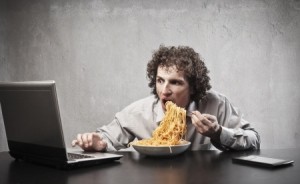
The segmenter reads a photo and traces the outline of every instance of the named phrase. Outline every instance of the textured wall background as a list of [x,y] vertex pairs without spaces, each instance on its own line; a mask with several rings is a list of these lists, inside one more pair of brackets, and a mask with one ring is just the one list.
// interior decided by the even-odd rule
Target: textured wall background
[[[193,47],[205,60],[210,71],[213,87],[227,96],[235,106],[239,107],[260,133],[262,141],[262,148],[281,148],[300,147],[300,95],[299,90],[300,72],[300,0],[254,0],[250,1],[232,0],[164,0],[131,0],[125,1],[91,0],[0,0],[0,81],[46,80],[51,79],[56,81],[66,141],[70,142],[78,132],[94,131],[97,126],[109,123],[113,118],[115,113],[134,101],[150,94],[147,84],[146,73],[146,65],[153,52],[160,44],[171,45],[187,45]],[[3,121],[0,114],[0,151],[7,150]]]

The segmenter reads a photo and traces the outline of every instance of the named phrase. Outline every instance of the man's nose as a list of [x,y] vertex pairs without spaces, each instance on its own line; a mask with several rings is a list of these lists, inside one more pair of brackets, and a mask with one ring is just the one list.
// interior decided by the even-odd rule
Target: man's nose
[[166,95],[171,94],[171,90],[168,84],[169,83],[165,83],[163,86],[162,90],[162,94]]

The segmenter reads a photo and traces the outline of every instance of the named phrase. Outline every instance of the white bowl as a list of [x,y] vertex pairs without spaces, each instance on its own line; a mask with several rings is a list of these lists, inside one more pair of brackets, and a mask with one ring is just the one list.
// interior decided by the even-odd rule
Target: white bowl
[[187,150],[191,143],[187,141],[183,141],[181,144],[172,146],[151,146],[137,145],[133,143],[132,146],[135,150],[142,154],[152,156],[171,156],[180,154]]

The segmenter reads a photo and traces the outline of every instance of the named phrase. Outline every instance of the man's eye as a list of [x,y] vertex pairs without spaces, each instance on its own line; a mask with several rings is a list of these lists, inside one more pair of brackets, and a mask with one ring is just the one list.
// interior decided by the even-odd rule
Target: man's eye
[[176,85],[180,85],[182,84],[178,81],[172,81],[171,84]]
[[157,79],[156,82],[159,83],[163,83],[163,80],[161,79]]

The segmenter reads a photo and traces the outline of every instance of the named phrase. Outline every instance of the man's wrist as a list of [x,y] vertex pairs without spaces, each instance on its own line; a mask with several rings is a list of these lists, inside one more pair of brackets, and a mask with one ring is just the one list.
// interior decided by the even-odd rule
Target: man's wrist
[[211,138],[212,139],[217,142],[220,142],[220,138],[222,130],[222,126],[220,125],[219,124],[218,128],[215,133]]

